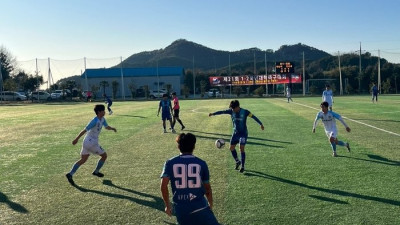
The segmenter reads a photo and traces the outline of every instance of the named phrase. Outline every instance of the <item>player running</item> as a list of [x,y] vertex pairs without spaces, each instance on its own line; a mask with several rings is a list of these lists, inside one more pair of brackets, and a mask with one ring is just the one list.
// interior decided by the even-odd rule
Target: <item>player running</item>
[[111,110],[112,103],[113,103],[111,99],[105,94],[103,95],[105,99],[105,103],[107,104],[107,108],[109,112],[109,116],[110,115],[114,112]]
[[329,105],[329,110],[332,111],[332,107],[334,102],[333,97],[333,93],[330,87],[330,85],[326,85],[326,90],[324,90],[322,96],[322,100],[323,102],[327,102]]
[[181,133],[176,139],[181,154],[166,161],[161,176],[162,179],[160,187],[165,207],[165,212],[170,216],[172,215],[172,211],[169,196],[168,184],[171,180],[171,187],[173,195],[173,207],[179,225],[217,225],[219,224],[212,211],[213,199],[211,186],[209,181],[210,177],[208,167],[206,162],[193,155],[197,138],[192,133]]
[[66,174],[67,179],[71,185],[75,185],[75,184],[72,178],[74,174],[78,169],[82,165],[86,162],[90,155],[91,154],[96,154],[101,156],[100,160],[98,161],[97,166],[92,174],[99,177],[103,177],[105,175],[99,172],[105,162],[107,158],[107,154],[101,146],[99,145],[98,140],[99,135],[103,126],[108,130],[112,130],[117,133],[116,129],[108,125],[104,117],[105,113],[105,106],[101,104],[94,106],[94,111],[96,115],[89,123],[84,130],[81,131],[78,135],[72,142],[73,145],[77,144],[80,137],[86,134],[82,145],[81,152],[81,159],[74,164],[70,172]]
[[349,143],[346,143],[342,141],[339,141],[337,138],[338,133],[336,125],[336,119],[338,119],[345,127],[347,132],[351,131],[350,127],[346,124],[340,115],[332,111],[328,111],[328,106],[329,106],[328,102],[322,102],[320,106],[322,110],[318,112],[314,121],[312,132],[315,133],[315,130],[319,119],[321,119],[323,123],[327,137],[328,137],[333,151],[333,157],[337,157],[336,149],[336,145],[338,145],[343,146],[347,148],[348,152],[350,152],[350,147]]
[[173,105],[173,119],[172,126],[174,127],[177,120],[179,122],[181,126],[181,130],[185,129],[185,127],[179,117],[179,112],[180,108],[179,101],[176,95],[176,92],[173,92],[172,95],[174,107]]
[[[230,147],[231,153],[236,163],[235,169],[238,170],[241,164],[240,172],[243,173],[245,169],[245,146],[247,142],[248,135],[247,124],[247,117],[253,118],[261,127],[261,130],[264,130],[264,127],[261,121],[254,115],[246,109],[240,108],[239,100],[232,100],[229,106],[229,109],[222,111],[218,111],[213,113],[209,113],[209,117],[216,115],[227,114],[231,115],[232,122],[233,126],[233,133],[231,137],[230,142],[231,146]],[[240,144],[241,158],[241,162],[238,158],[237,152],[235,148],[238,143]]]

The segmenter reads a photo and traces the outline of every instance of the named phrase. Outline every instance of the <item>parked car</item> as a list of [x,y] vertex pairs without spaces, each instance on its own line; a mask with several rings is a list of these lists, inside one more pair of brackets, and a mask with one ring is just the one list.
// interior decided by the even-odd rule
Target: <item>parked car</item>
[[50,101],[52,100],[51,96],[48,92],[44,91],[34,91],[30,93],[29,98],[32,100],[45,100]]
[[221,97],[220,91],[218,89],[212,88],[214,89],[210,89],[207,93],[209,97]]
[[26,96],[21,94],[17,92],[9,91],[2,91],[4,92],[0,92],[0,99],[4,101],[22,101],[27,100],[27,98]]
[[51,94],[51,98],[54,99],[59,99],[63,97],[67,97],[69,95],[70,91],[68,90],[56,90],[52,93]]
[[166,94],[167,93],[165,89],[164,90],[162,89],[158,90],[160,91],[155,90],[151,90],[149,96],[149,97],[154,99],[155,98],[160,98],[164,95],[162,94]]

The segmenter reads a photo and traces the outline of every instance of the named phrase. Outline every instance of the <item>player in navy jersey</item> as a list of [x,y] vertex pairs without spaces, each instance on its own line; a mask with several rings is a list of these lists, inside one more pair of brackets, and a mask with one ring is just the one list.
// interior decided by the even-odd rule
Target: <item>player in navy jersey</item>
[[[240,164],[241,165],[240,172],[243,173],[245,169],[245,147],[247,140],[248,136],[247,123],[247,117],[253,118],[261,127],[262,130],[264,130],[264,127],[261,121],[254,115],[246,109],[240,108],[239,100],[232,100],[230,104],[229,109],[222,111],[218,111],[213,113],[209,113],[209,117],[216,115],[227,114],[231,115],[233,126],[233,132],[232,136],[230,140],[230,149],[233,157],[236,162],[235,169],[239,169]],[[238,158],[237,152],[235,148],[238,143],[240,144],[241,158],[241,162]]]
[[315,129],[317,125],[319,119],[321,119],[323,123],[325,131],[331,145],[333,153],[332,152],[333,157],[337,157],[336,149],[336,145],[338,145],[343,146],[347,148],[348,152],[350,152],[350,148],[349,143],[346,143],[342,141],[339,141],[337,137],[338,133],[336,125],[336,119],[338,119],[345,127],[347,132],[350,132],[351,130],[347,124],[344,121],[340,115],[332,111],[328,111],[329,106],[328,102],[322,102],[320,106],[322,110],[318,112],[314,121],[312,132],[315,133]]
[[162,117],[164,133],[167,133],[166,126],[166,120],[168,119],[170,123],[170,128],[173,134],[177,132],[174,129],[173,123],[172,122],[172,118],[171,116],[173,112],[172,109],[171,101],[168,99],[168,95],[167,94],[163,94],[163,99],[159,102],[159,106],[157,116],[159,116],[160,111],[162,108]]
[[375,83],[373,83],[373,87],[371,88],[372,96],[372,101],[374,104],[374,99],[377,103],[378,99],[378,94],[379,90],[377,86],[376,87]]
[[77,144],[80,137],[86,134],[82,145],[81,152],[81,159],[74,164],[70,172],[66,174],[66,176],[71,185],[75,185],[74,181],[73,181],[72,177],[79,167],[85,163],[91,154],[96,154],[101,157],[98,162],[97,166],[92,174],[99,177],[103,177],[105,175],[99,172],[107,158],[107,154],[101,146],[99,145],[98,140],[99,135],[103,126],[108,130],[112,130],[117,133],[116,129],[108,125],[104,117],[105,113],[105,106],[101,104],[94,106],[94,111],[96,115],[88,124],[78,135],[72,142],[73,145]]
[[[161,176],[161,183],[160,187],[162,196],[165,206],[165,212],[171,217],[174,212],[179,225],[217,225],[219,224],[212,211],[213,199],[211,185],[209,180],[210,178],[208,167],[205,161],[193,155],[197,138],[192,133],[181,133],[176,139],[181,154],[168,160],[165,162]],[[169,195],[168,185],[170,182],[173,195],[173,209],[171,206]]]
[[329,110],[332,111],[332,107],[334,102],[333,97],[333,93],[330,87],[330,85],[326,85],[326,90],[324,90],[322,96],[322,100],[323,102],[327,102],[329,105]]

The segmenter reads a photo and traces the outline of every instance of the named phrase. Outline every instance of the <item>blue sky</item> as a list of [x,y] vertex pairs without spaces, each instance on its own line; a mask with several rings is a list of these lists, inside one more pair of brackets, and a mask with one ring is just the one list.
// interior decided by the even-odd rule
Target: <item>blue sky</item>
[[339,52],[353,52],[359,49],[360,41],[363,49],[374,55],[378,55],[378,48],[381,52],[381,56],[391,62],[400,63],[400,0],[394,0],[284,0],[247,0],[112,0],[34,0],[0,0],[1,21],[0,44],[19,60],[44,59],[50,58],[62,60],[79,59],[84,57],[97,59],[117,57],[125,58],[139,52],[165,48],[174,41],[182,38],[218,50],[234,51],[253,47],[278,50],[280,46],[302,43],[333,54]]

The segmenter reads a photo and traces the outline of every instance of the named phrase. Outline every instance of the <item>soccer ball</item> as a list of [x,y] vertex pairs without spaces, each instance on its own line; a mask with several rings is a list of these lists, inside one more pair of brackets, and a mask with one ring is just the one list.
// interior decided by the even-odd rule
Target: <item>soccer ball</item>
[[222,139],[217,139],[215,142],[215,146],[219,149],[224,147],[225,143],[226,142]]

